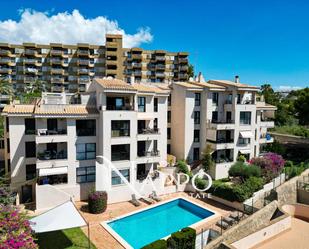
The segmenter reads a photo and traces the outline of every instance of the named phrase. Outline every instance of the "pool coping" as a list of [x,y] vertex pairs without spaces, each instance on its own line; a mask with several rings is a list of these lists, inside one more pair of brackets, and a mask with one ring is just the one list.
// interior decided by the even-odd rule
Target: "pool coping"
[[[108,225],[108,223],[127,217],[147,210],[153,208],[154,208],[179,199],[182,199],[199,207],[205,210],[211,211],[214,214],[193,224],[187,227],[195,228],[202,224],[219,216],[220,216],[219,212],[214,210],[211,208],[207,207],[207,208],[198,203],[195,202],[185,197],[180,196],[182,197],[177,197],[167,200],[158,202],[158,203],[130,212],[126,214],[115,217],[115,218],[100,222],[100,225],[110,233],[124,248],[129,249],[135,249],[124,239],[114,230]],[[166,239],[171,236],[169,234],[168,236],[159,239]]]

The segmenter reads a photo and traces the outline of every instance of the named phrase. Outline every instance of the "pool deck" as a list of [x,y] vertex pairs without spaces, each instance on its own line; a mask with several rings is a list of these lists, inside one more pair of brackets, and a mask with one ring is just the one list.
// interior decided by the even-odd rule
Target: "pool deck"
[[293,249],[291,248],[300,249],[308,249],[309,247],[309,223],[305,221],[296,218],[292,218],[292,225],[290,230],[289,228],[289,230],[279,234],[275,237],[263,242],[259,245],[253,248],[255,249]]
[[[138,207],[133,206],[130,202],[124,202],[113,204],[109,204],[106,211],[101,214],[91,214],[86,211],[83,211],[83,206],[88,204],[85,202],[77,202],[76,204],[81,211],[81,213],[90,225],[90,238],[93,244],[99,249],[122,249],[124,248],[100,223],[104,221],[107,221],[126,214],[142,209],[146,207],[150,207],[155,204],[149,205],[142,202],[141,201],[141,205]],[[216,211],[219,215],[216,219],[212,219],[212,220],[206,224],[208,225],[202,224],[195,229],[199,232],[202,228],[204,229],[211,226],[216,223],[220,216],[228,216],[232,209],[211,200],[203,200],[194,198],[187,194],[182,192],[183,193],[177,193],[164,196],[160,196],[163,201],[169,200],[178,197],[184,197],[189,200],[211,210]],[[82,228],[83,232],[87,235],[87,227]]]

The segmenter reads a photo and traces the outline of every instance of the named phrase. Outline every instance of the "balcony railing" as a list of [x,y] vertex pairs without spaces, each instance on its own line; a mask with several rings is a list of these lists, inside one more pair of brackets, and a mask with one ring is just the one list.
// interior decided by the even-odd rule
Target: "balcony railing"
[[219,139],[215,140],[217,141],[210,140],[206,140],[211,143],[222,144],[228,143],[232,143],[235,141],[232,139],[228,139],[223,138]]
[[158,150],[155,150],[151,151],[139,151],[138,153],[138,157],[155,157],[160,156],[160,152]]
[[67,151],[65,151],[63,150],[58,152],[56,151],[45,150],[44,152],[38,153],[37,158],[40,160],[52,160],[63,159],[67,159]]
[[63,129],[53,130],[42,129],[38,129],[37,131],[37,135],[40,136],[44,136],[59,135],[65,135],[67,134],[67,130]]
[[225,157],[221,158],[214,159],[212,160],[216,163],[226,163],[233,162],[233,159]]
[[130,136],[130,130],[128,129],[119,129],[117,130],[112,130],[112,132],[111,136],[114,137],[126,137]]
[[140,129],[138,130],[138,134],[157,134],[159,133],[159,129],[157,128],[148,128],[144,129]]
[[234,121],[230,119],[224,120],[219,120],[213,119],[212,118],[211,123],[216,124],[233,124],[234,122]]
[[128,106],[122,106],[108,105],[107,108],[107,110],[120,111],[133,111],[134,109],[134,107],[130,105]]

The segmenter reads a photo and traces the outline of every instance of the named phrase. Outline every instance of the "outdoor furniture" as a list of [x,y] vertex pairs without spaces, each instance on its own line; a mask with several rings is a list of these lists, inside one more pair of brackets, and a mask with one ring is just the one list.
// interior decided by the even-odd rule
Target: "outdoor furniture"
[[224,221],[219,221],[215,224],[221,228],[223,228],[225,231],[229,226],[229,224]]
[[225,217],[224,216],[223,221],[229,224],[229,225],[233,225],[231,224],[235,223],[235,219],[234,219],[230,217]]
[[156,191],[153,191],[152,194],[151,193],[149,197],[158,202],[162,200],[161,199],[157,194]]
[[238,211],[235,211],[231,213],[229,217],[237,221],[241,219],[243,217],[243,213]]
[[155,201],[151,199],[146,197],[142,197],[141,200],[147,204],[153,204]]
[[141,205],[141,204],[136,198],[135,194],[132,194],[132,200],[130,201],[135,207],[136,205],[136,207]]

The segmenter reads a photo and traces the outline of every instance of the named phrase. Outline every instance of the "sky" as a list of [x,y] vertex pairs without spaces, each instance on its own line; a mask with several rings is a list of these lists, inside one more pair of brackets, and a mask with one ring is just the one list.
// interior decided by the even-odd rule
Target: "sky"
[[268,83],[277,89],[295,89],[309,86],[309,1],[293,0],[194,0],[143,0],[86,0],[82,1],[64,0],[29,0],[25,1],[17,0],[1,0],[0,21],[0,42],[18,43],[23,42],[35,42],[42,43],[59,42],[68,43],[85,42],[97,44],[105,44],[104,33],[118,33],[124,35],[124,47],[130,47],[139,46],[146,49],[163,49],[171,51],[186,51],[190,53],[190,61],[194,65],[196,74],[201,71],[206,79],[222,79],[233,80],[235,75],[239,75],[241,82],[257,85]]

